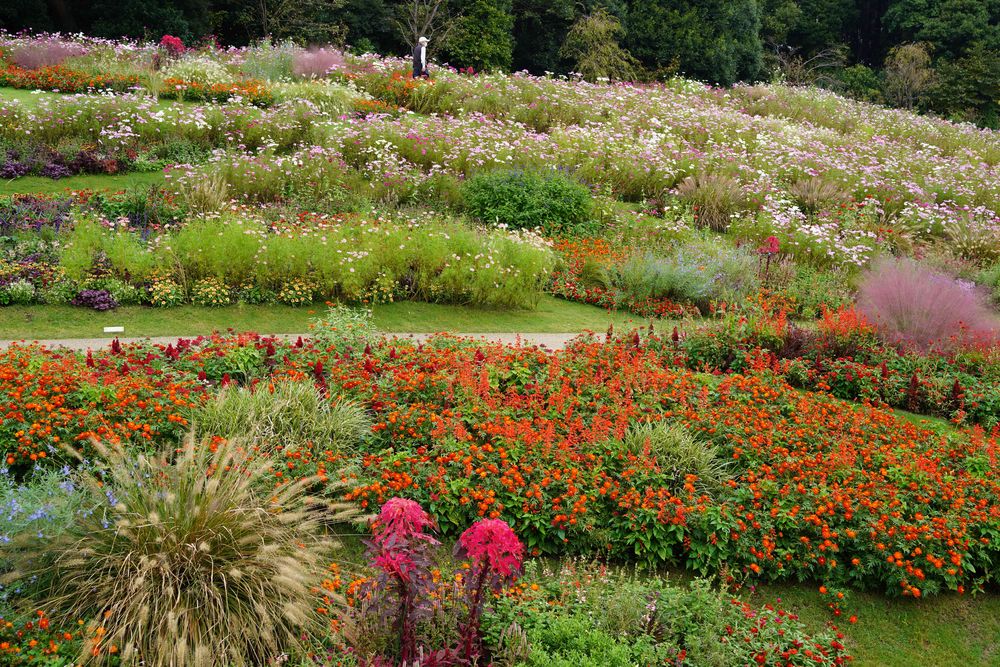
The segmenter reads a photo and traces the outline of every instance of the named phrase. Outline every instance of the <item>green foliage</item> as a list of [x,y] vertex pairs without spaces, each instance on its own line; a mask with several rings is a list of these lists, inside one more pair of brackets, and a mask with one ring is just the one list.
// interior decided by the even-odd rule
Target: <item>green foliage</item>
[[560,57],[573,62],[575,71],[588,81],[607,80],[634,80],[637,76],[639,62],[627,51],[621,47],[619,42],[626,35],[619,19],[600,7],[589,15],[581,17],[570,30],[560,50]]
[[660,67],[676,62],[684,75],[728,86],[740,80],[754,80],[762,74],[763,52],[760,36],[760,13],[757,0],[710,0],[697,3],[683,2],[679,0],[632,0],[628,5],[628,14],[625,23],[628,34],[625,46],[647,66]]
[[13,282],[1,288],[0,289],[0,305],[24,305],[34,302],[36,298],[36,288],[31,282],[22,279]]
[[193,417],[197,430],[205,436],[220,436],[230,439],[235,438],[268,451],[280,450],[293,451],[313,446],[337,453],[353,452],[369,430],[371,424],[363,409],[349,401],[326,398],[310,381],[283,380],[267,384],[261,383],[254,388],[229,386],[221,391],[214,400],[204,405]]
[[1000,128],[1000,68],[996,67],[1000,59],[1000,46],[990,47],[981,42],[973,45],[965,56],[953,61],[943,61],[938,64],[936,84],[928,96],[928,105],[931,109],[959,120],[974,122],[986,127]]
[[875,103],[880,101],[882,94],[882,83],[877,73],[872,69],[862,64],[857,64],[840,70],[837,74],[841,91],[848,96],[862,101]]
[[[563,564],[556,572],[540,571],[536,563],[529,563],[525,579],[539,592],[499,599],[494,613],[483,619],[492,644],[500,654],[516,654],[520,644],[528,653],[525,660],[517,663],[540,667],[629,667],[633,665],[687,664],[708,667],[755,664],[755,655],[783,651],[807,644],[814,647],[835,641],[831,630],[811,639],[800,622],[773,610],[754,610],[713,589],[706,580],[695,580],[689,586],[592,565]],[[834,657],[818,658],[815,664],[834,665]],[[521,632],[512,631],[515,623]]]
[[898,45],[891,50],[885,62],[884,83],[884,92],[887,99],[893,105],[911,109],[919,102],[928,88],[932,85],[935,74],[931,66],[930,46],[926,44],[916,43]]
[[[77,514],[75,521],[59,534],[43,540],[31,533],[18,534],[12,556],[13,571],[4,580],[29,582],[36,602],[62,620],[85,619],[104,628],[104,640],[118,647],[123,661],[162,667],[175,664],[228,665],[263,664],[323,631],[323,617],[315,612],[315,591],[338,545],[322,533],[318,513],[310,510],[305,490],[311,479],[273,489],[266,481],[272,470],[268,459],[248,460],[235,443],[202,444],[189,437],[175,459],[173,448],[156,459],[95,444],[104,468],[100,476],[83,471],[76,480],[95,507],[93,511]],[[337,507],[340,517],[349,516],[347,507]],[[89,660],[89,646],[78,659]]]
[[980,272],[975,281],[989,290],[993,302],[996,306],[1000,306],[1000,260]]
[[463,15],[455,22],[448,34],[445,49],[450,63],[458,67],[472,67],[477,71],[508,71],[511,66],[513,54],[513,40],[512,33],[514,22],[512,11],[512,0],[474,0],[464,11]]
[[354,308],[340,304],[330,305],[324,314],[313,321],[310,326],[313,337],[322,349],[334,349],[342,353],[349,348],[356,351],[364,349],[367,345],[375,343],[381,335],[372,322],[372,313],[370,309]]
[[591,217],[591,195],[587,188],[562,174],[527,171],[499,171],[479,174],[468,180],[464,189],[465,203],[471,215],[482,222],[501,224],[516,229],[529,229],[540,228],[547,234],[571,234],[589,231],[593,225]]
[[293,68],[296,54],[299,50],[294,43],[289,40],[274,43],[269,36],[252,45],[247,51],[239,70],[248,78],[265,81],[280,82],[289,82],[293,80]]
[[794,301],[796,312],[803,317],[816,318],[820,316],[824,305],[830,310],[836,310],[851,303],[853,296],[844,273],[835,269],[818,269],[809,265],[798,265],[795,270],[795,274],[784,292]]

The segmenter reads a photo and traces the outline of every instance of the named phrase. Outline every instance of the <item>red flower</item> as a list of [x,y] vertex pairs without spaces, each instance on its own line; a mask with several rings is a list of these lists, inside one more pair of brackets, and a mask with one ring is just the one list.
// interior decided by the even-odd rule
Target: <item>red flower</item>
[[469,558],[481,564],[488,564],[491,569],[505,576],[519,572],[523,561],[524,547],[508,524],[501,519],[487,519],[478,521],[460,535],[459,544]]

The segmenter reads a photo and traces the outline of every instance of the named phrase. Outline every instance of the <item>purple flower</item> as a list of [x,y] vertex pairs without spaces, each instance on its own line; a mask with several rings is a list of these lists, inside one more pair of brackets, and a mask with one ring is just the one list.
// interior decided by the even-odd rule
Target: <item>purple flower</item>
[[112,295],[106,290],[82,290],[76,296],[71,303],[77,306],[88,307],[98,311],[107,311],[117,308],[118,304]]

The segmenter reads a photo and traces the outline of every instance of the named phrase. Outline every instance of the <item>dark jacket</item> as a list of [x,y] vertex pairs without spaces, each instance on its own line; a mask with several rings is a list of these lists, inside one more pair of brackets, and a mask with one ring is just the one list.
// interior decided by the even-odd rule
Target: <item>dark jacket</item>
[[412,53],[413,69],[413,77],[415,78],[429,75],[428,69],[423,65],[421,58],[421,44],[418,43],[414,48]]

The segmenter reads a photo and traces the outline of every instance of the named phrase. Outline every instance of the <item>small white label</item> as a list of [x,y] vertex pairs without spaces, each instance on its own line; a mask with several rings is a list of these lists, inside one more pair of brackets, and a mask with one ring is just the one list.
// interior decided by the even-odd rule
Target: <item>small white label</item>
[[124,333],[124,326],[110,326],[103,328],[104,333]]

